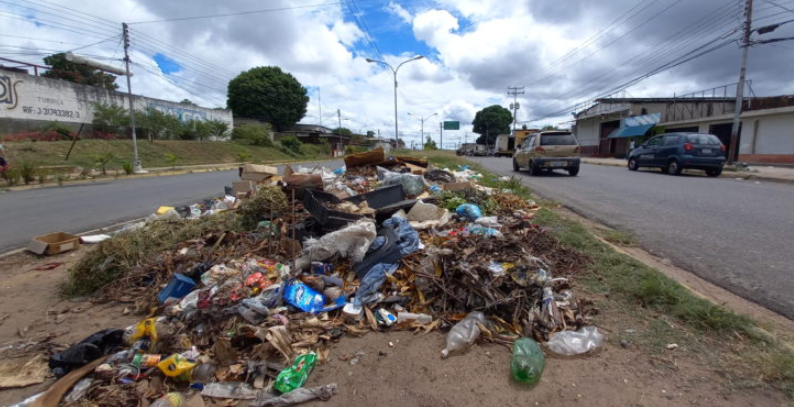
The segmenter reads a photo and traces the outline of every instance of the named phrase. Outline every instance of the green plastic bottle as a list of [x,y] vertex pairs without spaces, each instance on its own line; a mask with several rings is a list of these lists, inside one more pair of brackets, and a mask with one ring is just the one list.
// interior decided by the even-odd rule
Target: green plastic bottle
[[281,371],[276,378],[274,388],[281,393],[287,393],[303,386],[316,363],[317,357],[314,351],[306,354],[298,356],[292,366]]
[[511,370],[513,378],[518,381],[526,384],[533,385],[539,381],[545,365],[544,355],[538,343],[532,339],[528,338],[520,338],[514,342],[513,347],[511,365]]

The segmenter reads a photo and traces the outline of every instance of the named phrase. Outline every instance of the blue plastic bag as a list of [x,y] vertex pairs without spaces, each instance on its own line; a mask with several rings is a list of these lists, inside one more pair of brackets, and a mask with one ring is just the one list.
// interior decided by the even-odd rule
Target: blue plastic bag
[[457,214],[466,218],[472,221],[474,221],[481,217],[482,215],[481,209],[476,205],[466,203],[468,204],[463,204],[459,205],[456,209]]
[[322,312],[326,312],[343,307],[346,301],[346,297],[342,296],[336,299],[333,303],[326,306],[326,299],[322,294],[309,287],[303,283],[297,280],[292,280],[286,287],[284,291],[284,298],[288,303],[305,312],[315,313]]

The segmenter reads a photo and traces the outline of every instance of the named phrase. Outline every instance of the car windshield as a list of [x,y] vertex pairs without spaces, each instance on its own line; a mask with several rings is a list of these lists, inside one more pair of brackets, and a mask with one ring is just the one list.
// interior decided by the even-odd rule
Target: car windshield
[[686,137],[686,141],[691,144],[708,145],[713,145],[717,146],[721,144],[720,140],[716,136],[709,134],[688,134]]
[[541,135],[541,145],[576,145],[576,141],[574,137],[570,134],[552,134],[548,135]]

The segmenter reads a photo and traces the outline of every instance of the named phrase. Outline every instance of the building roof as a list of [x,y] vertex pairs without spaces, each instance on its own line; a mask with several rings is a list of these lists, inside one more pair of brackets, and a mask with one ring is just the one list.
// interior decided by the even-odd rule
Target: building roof
[[735,97],[730,98],[724,97],[650,97],[646,98],[600,98],[595,100],[595,102],[604,103],[661,103],[684,102],[693,102],[708,101],[727,102],[734,101]]

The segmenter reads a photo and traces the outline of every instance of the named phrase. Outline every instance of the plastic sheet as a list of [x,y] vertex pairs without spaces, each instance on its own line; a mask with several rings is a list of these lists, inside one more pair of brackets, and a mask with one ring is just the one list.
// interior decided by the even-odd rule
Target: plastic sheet
[[318,239],[307,239],[301,254],[296,260],[296,265],[298,270],[302,270],[308,267],[314,261],[324,261],[329,259],[336,254],[349,258],[355,263],[361,262],[366,254],[376,235],[376,227],[374,222],[367,220],[361,220],[342,229],[327,234]]
[[604,338],[603,334],[599,333],[596,327],[584,327],[576,331],[565,331],[554,333],[551,337],[547,344],[548,349],[557,354],[569,356],[583,354],[593,350],[602,345]]

